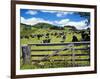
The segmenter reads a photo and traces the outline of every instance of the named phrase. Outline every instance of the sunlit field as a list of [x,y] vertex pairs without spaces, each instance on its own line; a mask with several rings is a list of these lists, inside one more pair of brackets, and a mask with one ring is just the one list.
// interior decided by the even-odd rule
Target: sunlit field
[[[67,51],[62,51],[58,53],[58,56],[52,56],[47,59],[50,61],[39,61],[37,64],[37,61],[35,63],[35,60],[42,60],[41,59],[45,57],[43,56],[36,56],[39,55],[52,55],[54,51],[33,51],[32,50],[31,55],[35,55],[33,56],[31,56],[31,63],[29,64],[24,64],[23,66],[22,62],[23,61],[21,56],[21,63],[20,65],[21,69],[32,69],[47,68],[54,68],[65,67],[69,67],[88,66],[90,65],[90,61],[75,61],[73,66],[73,62],[71,61],[67,61],[72,59],[72,56],[61,56],[63,53],[63,55],[75,53],[76,54],[89,54],[89,51],[85,50],[75,50],[73,51],[69,50],[65,50]],[[65,30],[53,30],[39,29],[36,31],[32,33],[35,34],[44,34],[49,33],[49,34],[57,32],[57,33],[61,32],[65,32],[66,38],[64,42],[63,43],[72,42],[72,39],[73,35],[76,35],[78,39],[78,42],[81,41],[81,33],[75,33],[72,31],[71,33],[70,31],[68,32]],[[46,38],[44,36],[39,39],[37,38],[39,37],[35,37],[33,38],[29,36],[28,40],[27,38],[22,38],[20,44],[21,42],[21,46],[31,44],[43,44],[42,41],[43,40]],[[35,50],[46,49],[63,49],[64,47],[68,47],[66,46],[31,46],[31,49]],[[49,35],[50,40],[51,39],[50,43],[52,44],[53,43],[62,43],[61,40],[62,42],[62,36],[57,38],[57,36],[51,35]],[[85,56],[75,56],[75,59],[89,59],[89,56],[87,55],[83,55]],[[88,46],[85,45],[80,45],[76,46],[73,47],[77,48],[83,48]],[[59,61],[54,61],[54,60],[58,60]],[[22,51],[21,54],[22,56]]]

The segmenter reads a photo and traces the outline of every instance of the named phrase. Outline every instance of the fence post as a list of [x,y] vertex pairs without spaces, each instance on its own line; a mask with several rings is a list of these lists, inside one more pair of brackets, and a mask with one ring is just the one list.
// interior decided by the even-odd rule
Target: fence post
[[31,58],[30,54],[31,56],[30,47],[26,45],[25,45],[23,46],[22,47],[22,54],[23,62],[22,60],[23,64],[30,64],[30,56]]
[[75,53],[74,45],[73,43],[72,48],[72,64],[73,68],[75,65],[75,54],[74,51]]

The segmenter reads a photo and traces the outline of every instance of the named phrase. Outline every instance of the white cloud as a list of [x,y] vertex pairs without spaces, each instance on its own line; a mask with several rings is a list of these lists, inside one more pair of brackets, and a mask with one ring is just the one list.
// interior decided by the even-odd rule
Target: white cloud
[[21,23],[23,23],[29,25],[34,25],[38,23],[42,23],[41,22],[45,23],[54,24],[50,21],[48,21],[41,18],[37,18],[31,17],[33,18],[26,19],[23,17],[21,17]]
[[59,12],[55,15],[58,17],[62,17],[69,14],[73,14],[75,12]]
[[70,21],[70,19],[64,19],[57,21],[53,21],[45,20],[41,18],[37,18],[33,17],[28,19],[26,19],[23,17],[21,17],[21,23],[23,23],[29,25],[35,25],[35,24],[43,22],[43,23],[47,23],[55,25],[62,26],[63,27],[64,26],[71,25],[69,26],[74,26],[78,29],[85,29],[89,27],[91,26],[87,26],[86,22],[88,21],[86,20],[82,20],[77,22],[73,21]]
[[25,23],[25,21],[24,17],[21,17],[21,23]]
[[40,12],[49,13],[56,13],[58,11],[53,11],[43,10]]
[[78,29],[85,29],[91,26],[87,26],[86,22],[88,21],[86,20],[82,20],[77,22],[75,21],[70,21],[70,19],[63,19],[59,21],[55,21],[54,23],[58,25],[63,27],[64,26],[71,25],[69,26],[74,26]]
[[37,14],[37,11],[29,10],[25,13],[28,14],[33,15]]
[[53,11],[43,10],[40,12],[49,13],[56,13],[57,18],[58,17],[62,17],[69,14],[73,14],[75,12],[71,12],[59,11]]
[[59,21],[55,21],[55,23],[61,26],[63,26],[67,24],[70,20],[68,19],[63,19]]
[[76,22],[74,21],[70,21],[65,25],[69,25],[74,26],[78,29],[85,29],[91,26],[87,26],[86,21],[87,23],[87,20],[83,20],[81,21]]

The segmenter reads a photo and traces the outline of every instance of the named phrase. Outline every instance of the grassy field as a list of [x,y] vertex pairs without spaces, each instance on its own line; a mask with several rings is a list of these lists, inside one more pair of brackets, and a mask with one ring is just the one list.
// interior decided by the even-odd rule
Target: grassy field
[[[47,61],[43,62],[42,61],[37,64],[37,63],[31,61],[31,62],[32,63],[23,65],[22,62],[22,57],[21,57],[20,61],[21,65],[20,63],[20,69],[33,69],[48,68],[54,68],[65,67],[76,67],[81,66],[79,67],[84,66],[88,66],[90,65],[90,61],[75,61],[74,63],[75,65],[73,66],[73,65],[72,61],[66,61],[72,58],[72,56],[60,56],[60,54],[70,54],[74,53],[70,50],[65,50],[67,51],[63,51],[59,52],[59,56],[54,56],[47,58],[51,61]],[[79,33],[68,32],[67,30],[59,30],[61,31],[57,30],[53,30],[43,29],[38,29],[38,30],[33,32],[32,34],[43,34],[57,32],[65,32],[66,34],[66,38],[64,42],[64,43],[69,42],[73,41],[72,40],[73,34],[76,35],[79,41],[81,40],[81,34]],[[43,37],[39,38],[41,39],[39,41],[37,37],[33,38],[29,37],[29,39],[24,38],[20,40],[20,45],[22,46],[26,44],[26,45],[29,44],[35,44],[35,43],[37,44],[41,44],[42,40],[46,39]],[[48,46],[50,47],[46,46],[32,46],[31,49],[61,49],[65,47],[66,46]],[[53,54],[53,51],[40,51],[38,52],[31,52],[31,55],[39,55],[41,54],[45,55],[50,54],[48,55]],[[61,42],[62,38],[57,38],[54,36],[50,35],[49,37],[51,40],[50,44],[51,43],[61,43],[60,40]],[[74,51],[75,54],[88,54],[90,53],[89,51],[81,50],[83,51],[79,50]],[[88,56],[75,56],[75,59],[87,59],[90,57]],[[40,57],[36,56],[37,57],[31,57],[31,60],[39,60],[44,57]],[[75,46],[75,48],[80,48],[84,47],[83,48],[87,46],[79,45],[81,46]],[[63,61],[56,61],[56,62],[52,60],[65,60]],[[22,56],[22,52],[21,51],[21,56]]]

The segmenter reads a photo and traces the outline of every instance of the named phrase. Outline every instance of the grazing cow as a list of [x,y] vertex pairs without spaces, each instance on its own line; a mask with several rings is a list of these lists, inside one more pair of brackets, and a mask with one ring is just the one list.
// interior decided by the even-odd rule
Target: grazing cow
[[73,35],[72,40],[72,42],[77,42],[78,40],[77,36]]
[[85,31],[82,31],[81,35],[83,42],[85,38]]
[[40,40],[41,35],[39,33],[37,36],[38,40]]
[[47,42],[50,43],[51,41],[51,39],[48,39]]
[[81,33],[82,41],[90,41],[90,36],[87,32],[86,34],[84,31]]
[[30,35],[31,38],[34,38],[36,36],[34,35]]
[[23,36],[19,37],[22,39],[25,37]]
[[42,43],[45,43],[46,41],[47,40],[43,40]]
[[49,36],[49,33],[47,33],[46,36]]
[[64,32],[61,32],[60,35],[64,35]]
[[42,43],[50,43],[51,39],[46,39],[42,41],[44,42]]
[[55,32],[54,36],[58,35],[57,34],[57,32]]
[[45,36],[45,38],[49,38],[49,34],[48,32]]
[[63,35],[62,39],[65,40],[66,39],[66,35]]
[[84,39],[84,41],[90,41],[90,37],[86,32]]
[[53,33],[50,34],[53,35]]
[[61,40],[62,44],[66,39],[66,35],[63,35],[62,38],[62,42]]
[[46,43],[46,40],[43,40],[43,43]]
[[29,36],[25,36],[26,39],[29,39]]

